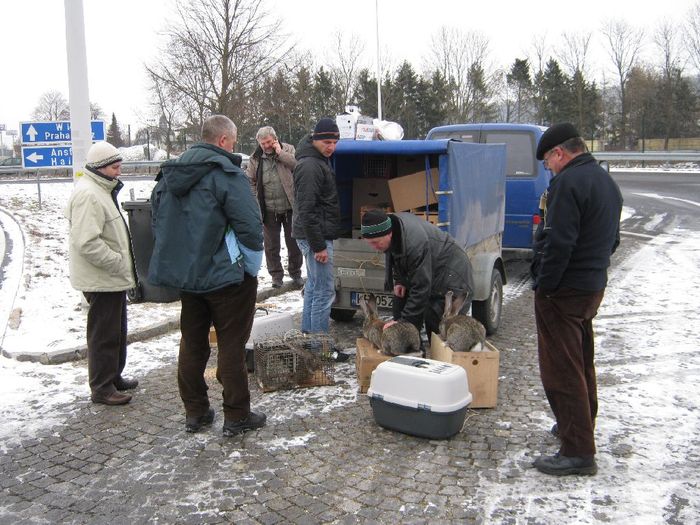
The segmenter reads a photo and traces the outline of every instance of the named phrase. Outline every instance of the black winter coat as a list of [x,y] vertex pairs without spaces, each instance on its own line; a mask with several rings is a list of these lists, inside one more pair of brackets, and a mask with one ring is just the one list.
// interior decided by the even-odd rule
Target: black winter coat
[[294,185],[294,194],[292,236],[296,239],[306,240],[315,254],[326,249],[326,240],[333,240],[338,238],[340,219],[339,201],[334,172],[328,159],[313,146],[310,135],[302,140],[297,148],[296,157],[298,161],[293,173]]
[[442,313],[446,291],[451,290],[458,295],[468,295],[467,305],[471,301],[474,287],[471,264],[466,253],[449,234],[426,221],[410,213],[396,213],[391,215],[393,232],[400,228],[397,243],[393,238],[390,253],[395,283],[404,285],[408,290],[408,299],[401,313],[401,318],[418,325],[422,322],[428,309],[434,310],[439,317]]
[[619,188],[608,172],[600,166],[591,154],[583,153],[574,158],[551,180],[546,196],[546,207],[543,226],[536,235],[532,268],[534,280],[533,288],[551,291],[564,287],[587,291],[599,291],[605,289],[607,282],[607,269],[610,264],[610,259],[620,242],[619,225],[623,199]]

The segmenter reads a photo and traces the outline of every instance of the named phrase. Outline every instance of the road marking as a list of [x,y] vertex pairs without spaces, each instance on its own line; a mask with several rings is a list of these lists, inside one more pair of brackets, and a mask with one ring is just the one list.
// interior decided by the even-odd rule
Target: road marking
[[662,200],[673,200],[700,207],[700,203],[694,201],[673,197],[650,193],[634,193],[634,195],[642,196]]

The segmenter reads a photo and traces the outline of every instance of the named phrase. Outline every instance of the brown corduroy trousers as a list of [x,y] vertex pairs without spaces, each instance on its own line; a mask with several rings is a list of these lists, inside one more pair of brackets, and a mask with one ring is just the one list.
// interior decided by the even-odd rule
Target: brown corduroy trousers
[[604,290],[594,292],[577,290],[569,288],[562,288],[548,295],[537,289],[535,296],[535,312],[538,337],[538,351],[541,380],[548,400],[557,422],[561,445],[560,453],[565,456],[592,456],[596,452],[594,434],[595,421],[598,408],[596,376],[594,362],[594,336],[592,323],[604,294]]

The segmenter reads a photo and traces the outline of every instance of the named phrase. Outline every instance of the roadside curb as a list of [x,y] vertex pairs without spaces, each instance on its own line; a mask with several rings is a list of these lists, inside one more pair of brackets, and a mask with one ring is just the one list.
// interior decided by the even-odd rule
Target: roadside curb
[[[38,353],[12,352],[2,348],[0,352],[2,356],[24,362],[34,362],[48,365],[57,364],[84,359],[87,352],[87,344],[48,352]],[[180,325],[180,316],[177,314],[159,322],[129,332],[127,336],[127,345],[157,337],[178,329]],[[262,302],[272,297],[300,289],[291,282],[286,282],[279,288],[265,288],[258,292],[256,302]]]

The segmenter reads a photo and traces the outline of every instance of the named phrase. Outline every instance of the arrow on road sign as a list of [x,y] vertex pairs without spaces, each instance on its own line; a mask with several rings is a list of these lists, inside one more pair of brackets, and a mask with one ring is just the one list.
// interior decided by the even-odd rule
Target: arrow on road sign
[[44,156],[39,154],[35,152],[34,152],[29,155],[26,158],[34,163],[36,163],[40,160],[43,160]]
[[31,142],[33,142],[36,140],[36,136],[38,133],[36,129],[35,129],[33,125],[30,125],[26,134],[29,136]]

